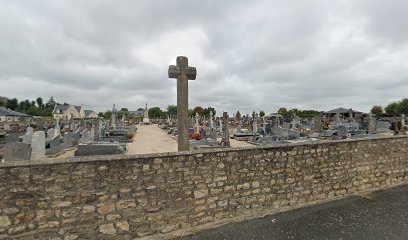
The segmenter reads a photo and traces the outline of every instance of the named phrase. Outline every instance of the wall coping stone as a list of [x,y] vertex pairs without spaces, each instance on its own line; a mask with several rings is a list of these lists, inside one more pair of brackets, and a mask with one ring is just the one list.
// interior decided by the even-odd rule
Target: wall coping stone
[[228,148],[222,149],[218,148],[214,149],[201,149],[197,151],[189,152],[190,151],[157,153],[133,155],[99,155],[79,157],[71,157],[60,160],[49,160],[49,159],[30,161],[14,161],[0,162],[0,168],[21,167],[26,167],[44,165],[49,165],[94,162],[108,162],[122,160],[133,160],[140,159],[142,164],[154,158],[161,158],[183,156],[191,156],[206,153],[238,152],[252,150],[267,150],[274,149],[278,150],[283,148],[305,146],[313,146],[332,145],[340,143],[347,143],[389,139],[390,140],[408,138],[408,135],[395,135],[393,136],[375,136],[367,138],[337,140],[320,140],[311,142],[293,143],[278,144],[266,146],[255,146],[235,148]]

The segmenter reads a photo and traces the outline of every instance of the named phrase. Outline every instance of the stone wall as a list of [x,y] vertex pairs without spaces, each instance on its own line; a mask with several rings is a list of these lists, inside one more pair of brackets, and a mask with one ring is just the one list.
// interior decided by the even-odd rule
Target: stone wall
[[408,183],[408,137],[393,137],[378,139],[326,142],[258,148],[235,149],[196,153],[177,153],[157,155],[100,157],[77,158],[58,162],[41,161],[29,163],[22,162],[0,163],[0,239],[131,239],[138,237],[171,232],[181,229],[188,229],[235,218],[257,212],[267,213],[347,196],[369,189],[376,189],[394,185]]

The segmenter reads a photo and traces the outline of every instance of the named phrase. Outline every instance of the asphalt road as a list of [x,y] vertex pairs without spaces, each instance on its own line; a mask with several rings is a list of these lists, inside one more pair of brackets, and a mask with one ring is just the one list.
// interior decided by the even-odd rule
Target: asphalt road
[[374,193],[370,195],[362,197],[358,196],[332,202],[315,206],[308,207],[265,217],[265,218],[252,220],[241,223],[225,225],[217,228],[200,232],[196,235],[187,237],[181,239],[199,240],[204,239],[209,239],[213,240],[222,239],[269,239],[273,240],[292,239],[355,239],[359,240],[370,239],[370,240],[377,239],[381,240],[394,239],[408,239],[408,185],[403,186]]

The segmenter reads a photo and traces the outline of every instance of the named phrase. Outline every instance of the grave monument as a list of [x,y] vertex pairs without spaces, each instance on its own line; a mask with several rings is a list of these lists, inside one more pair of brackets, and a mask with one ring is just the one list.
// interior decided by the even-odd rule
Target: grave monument
[[196,78],[197,72],[195,67],[188,67],[188,58],[183,56],[178,56],[176,62],[176,66],[172,65],[169,66],[168,73],[169,78],[177,78],[177,117],[178,139],[178,151],[189,151],[190,149],[188,135],[188,80],[195,80]]

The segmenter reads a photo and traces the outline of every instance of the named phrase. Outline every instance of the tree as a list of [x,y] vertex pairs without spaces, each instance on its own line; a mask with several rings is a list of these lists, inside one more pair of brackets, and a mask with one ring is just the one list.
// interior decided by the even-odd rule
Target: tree
[[99,112],[98,115],[100,117],[104,117],[104,113],[103,112]]
[[387,115],[392,116],[397,116],[399,112],[399,104],[396,102],[394,102],[389,104],[384,108],[386,109],[384,109]]
[[255,118],[255,113],[256,115],[255,111],[253,111],[252,116],[252,118]]
[[278,114],[279,114],[285,117],[288,111],[286,108],[283,107],[278,110]]
[[239,110],[238,110],[235,115],[236,119],[239,120],[241,119],[241,114]]
[[36,100],[37,105],[40,110],[42,110],[44,107],[43,99],[40,97],[39,96]]
[[16,110],[18,106],[18,100],[15,98],[12,99],[7,101],[6,105],[6,109],[7,108],[11,110]]
[[213,112],[213,116],[215,116],[216,112],[216,111],[213,107],[209,106],[211,107],[206,108],[203,110],[203,114],[205,117],[209,117],[210,116],[210,112]]
[[399,113],[399,114],[403,114],[408,115],[408,98],[406,98],[402,100],[401,101],[399,104],[399,109],[398,107]]
[[383,114],[383,110],[381,106],[373,106],[370,112],[375,115],[379,115]]
[[56,103],[52,95],[51,98],[47,101],[46,106],[47,107],[52,108],[53,109],[56,105]]
[[34,116],[36,116],[40,115],[40,110],[35,106],[29,106],[28,111],[27,109],[27,114]]
[[259,115],[261,118],[265,116],[265,112],[262,110],[261,109]]
[[146,109],[142,108],[138,108],[137,111],[144,111]]
[[177,115],[177,106],[175,105],[168,105],[167,110],[168,114],[172,116],[172,117],[176,117]]
[[199,115],[200,116],[202,116],[204,112],[204,109],[200,106],[198,106],[194,108],[192,112],[192,115],[195,116],[197,112]]
[[165,117],[165,115],[162,110],[158,107],[153,107],[148,110],[149,119],[150,118],[161,118]]
[[112,115],[112,112],[108,110],[108,111],[105,112],[103,116],[105,119],[110,119]]

